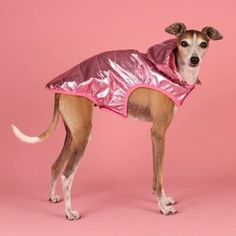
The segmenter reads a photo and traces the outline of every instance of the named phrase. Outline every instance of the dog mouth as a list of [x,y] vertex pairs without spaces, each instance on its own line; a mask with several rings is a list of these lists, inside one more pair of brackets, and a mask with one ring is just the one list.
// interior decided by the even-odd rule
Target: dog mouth
[[194,64],[190,63],[189,66],[194,68],[195,67],[199,66],[199,64]]

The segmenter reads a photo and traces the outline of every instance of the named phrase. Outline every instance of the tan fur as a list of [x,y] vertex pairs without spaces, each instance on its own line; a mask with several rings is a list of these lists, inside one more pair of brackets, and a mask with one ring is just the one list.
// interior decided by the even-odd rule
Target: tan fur
[[[174,110],[174,104],[172,100],[171,100],[165,95],[156,91],[144,88],[141,88],[134,91],[131,95],[129,99],[128,106],[128,115],[135,118],[150,121],[153,123],[151,131],[152,144],[153,148],[153,190],[155,191],[158,198],[161,197],[163,180],[162,175],[162,167],[164,151],[164,145],[165,133],[172,119]],[[146,115],[141,111],[148,111]],[[134,107],[137,109],[132,109]]]

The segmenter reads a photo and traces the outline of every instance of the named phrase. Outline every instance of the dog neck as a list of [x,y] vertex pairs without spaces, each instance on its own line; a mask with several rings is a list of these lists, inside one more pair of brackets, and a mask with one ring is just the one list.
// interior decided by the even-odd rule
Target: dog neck
[[198,76],[200,67],[199,65],[195,67],[192,67],[186,64],[182,61],[178,55],[176,57],[177,70],[178,72],[187,83],[187,84],[192,85],[196,84],[197,80],[198,80]]

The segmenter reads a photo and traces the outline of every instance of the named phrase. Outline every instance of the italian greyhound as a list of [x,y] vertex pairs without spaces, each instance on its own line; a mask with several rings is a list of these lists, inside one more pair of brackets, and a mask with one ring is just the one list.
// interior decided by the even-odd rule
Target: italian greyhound
[[[59,94],[55,94],[55,102],[52,122],[47,130],[39,136],[31,137],[24,134],[16,127],[12,125],[13,131],[20,140],[27,143],[37,143],[46,139],[55,130],[58,120],[60,114],[63,119],[66,132],[66,136],[63,148],[58,158],[52,166],[51,173],[51,185],[49,193],[49,200],[53,203],[58,203],[61,199],[56,193],[56,183],[58,176],[62,173],[62,182],[65,205],[65,211],[67,219],[76,220],[80,218],[80,214],[72,208],[71,199],[71,191],[74,174],[75,174],[78,164],[82,157],[91,134],[92,124],[92,119],[94,103],[86,98],[78,96]],[[148,88],[137,88],[130,96],[128,100],[128,116],[147,121],[152,122],[151,134],[153,155],[153,190],[156,195],[159,208],[161,213],[165,215],[175,214],[177,212],[173,206],[176,202],[174,198],[166,196],[163,187],[163,164],[165,137],[166,131],[172,120],[175,110],[175,104],[169,97],[162,93]],[[217,30],[212,27],[204,27],[202,31],[192,30],[186,30],[184,23],[174,23],[165,29],[166,32],[175,36],[177,40],[177,47],[174,53],[177,70],[187,84],[192,85],[196,83],[198,79],[199,70],[202,59],[208,48],[210,40],[218,40],[223,38],[221,34]],[[64,166],[65,166],[63,173],[62,172]]]

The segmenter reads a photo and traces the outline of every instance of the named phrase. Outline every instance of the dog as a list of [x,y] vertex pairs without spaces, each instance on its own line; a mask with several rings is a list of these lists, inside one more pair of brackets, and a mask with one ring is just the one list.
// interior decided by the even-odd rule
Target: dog
[[[72,209],[71,198],[71,190],[73,179],[75,173],[79,162],[82,157],[91,134],[92,124],[92,117],[95,101],[81,96],[74,96],[70,94],[64,94],[59,92],[55,94],[55,100],[53,118],[50,126],[43,134],[33,137],[28,136],[22,133],[16,126],[12,125],[14,134],[22,141],[29,143],[37,143],[43,141],[55,130],[60,114],[63,119],[65,126],[66,134],[65,143],[59,156],[53,165],[51,171],[51,184],[49,194],[49,200],[53,203],[58,203],[61,199],[56,193],[56,181],[65,166],[62,176],[61,175],[65,205],[65,211],[67,219],[72,220],[76,220],[80,218],[80,213]],[[142,120],[152,122],[151,134],[153,155],[153,190],[156,195],[159,208],[161,213],[165,215],[175,214],[177,212],[173,206],[176,202],[174,198],[166,196],[163,187],[163,163],[164,153],[165,133],[173,118],[176,108],[176,103],[164,93],[160,91],[146,87],[139,87],[132,92],[128,98],[127,105],[127,116]],[[187,30],[183,23],[175,23],[165,28],[165,32],[175,36],[176,43],[176,47],[173,53],[177,71],[183,80],[183,82],[192,88],[198,81],[199,70],[202,59],[208,49],[210,40],[219,40],[223,38],[219,31],[212,27],[204,27],[202,31],[194,30]]]

